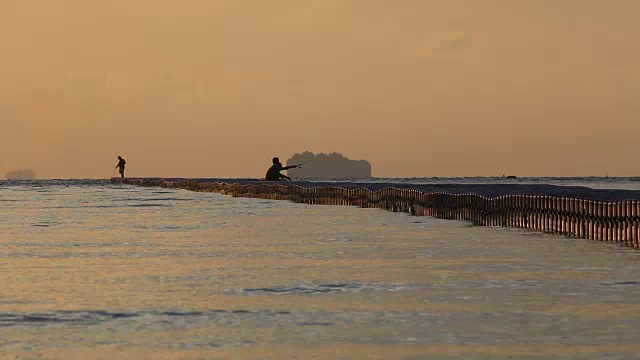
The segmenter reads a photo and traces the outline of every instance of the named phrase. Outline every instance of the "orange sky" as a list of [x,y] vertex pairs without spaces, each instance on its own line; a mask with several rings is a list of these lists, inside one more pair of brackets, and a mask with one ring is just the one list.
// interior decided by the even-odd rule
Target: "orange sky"
[[262,177],[274,154],[286,159],[297,151],[340,152],[351,158],[370,160],[375,177],[432,176],[499,176],[504,173],[527,176],[639,175],[640,103],[637,99],[640,93],[639,0],[560,0],[268,0],[23,0],[2,2],[0,10],[0,176],[10,170],[32,167],[40,178],[104,178],[114,176],[117,154],[127,158],[129,176],[233,177]]

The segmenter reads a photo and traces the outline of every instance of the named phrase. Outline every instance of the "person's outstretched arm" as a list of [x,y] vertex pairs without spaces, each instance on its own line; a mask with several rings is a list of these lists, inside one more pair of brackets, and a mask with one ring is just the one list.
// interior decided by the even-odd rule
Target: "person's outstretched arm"
[[300,165],[293,165],[289,166],[286,166],[281,168],[281,170],[285,170],[293,168],[296,168]]

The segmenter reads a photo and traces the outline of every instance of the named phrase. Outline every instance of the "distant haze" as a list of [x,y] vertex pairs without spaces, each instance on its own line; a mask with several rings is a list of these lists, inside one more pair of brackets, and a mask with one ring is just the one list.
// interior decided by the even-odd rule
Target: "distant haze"
[[446,176],[531,176],[640,175],[637,156],[640,152],[640,45],[639,0],[449,0],[181,0],[35,0],[2,2],[0,18],[0,174],[27,166],[37,170],[40,178],[104,178],[116,175],[117,155],[127,158],[127,176],[263,177],[274,155],[286,160],[300,148],[318,152],[328,148],[371,163],[378,177]]
[[6,179],[11,180],[32,180],[36,178],[35,172],[33,170],[29,169],[25,169],[23,170],[17,170],[8,172],[5,176]]

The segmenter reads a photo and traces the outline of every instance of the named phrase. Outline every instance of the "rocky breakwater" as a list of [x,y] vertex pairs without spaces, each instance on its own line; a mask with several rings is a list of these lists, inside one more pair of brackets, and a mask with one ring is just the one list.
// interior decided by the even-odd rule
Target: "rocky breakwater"
[[313,183],[274,183],[254,181],[234,181],[230,182],[182,179],[127,179],[113,178],[111,182],[150,187],[177,188],[202,192],[214,192],[230,196],[282,200],[315,205],[348,205],[366,208],[378,208],[396,212],[405,212],[419,216],[429,216],[446,219],[469,221],[478,226],[497,226],[519,228],[580,238],[611,242],[638,249],[640,236],[640,203],[638,199],[612,201],[604,201],[547,195],[511,194],[489,197],[475,193],[457,193],[441,191],[425,191],[417,187],[356,187],[344,187],[337,184],[325,184],[315,187]]

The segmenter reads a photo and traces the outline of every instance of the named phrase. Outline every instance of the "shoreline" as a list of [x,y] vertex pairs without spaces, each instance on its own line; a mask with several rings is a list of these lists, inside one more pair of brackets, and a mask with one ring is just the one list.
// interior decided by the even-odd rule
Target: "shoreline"
[[[427,216],[451,220],[470,221],[473,225],[517,228],[578,238],[611,242],[636,249],[640,248],[640,201],[627,199],[631,196],[636,197],[640,191],[613,190],[608,191],[596,190],[584,187],[568,187],[544,185],[466,186],[458,184],[444,184],[436,186],[397,186],[389,187],[384,184],[364,184],[360,183],[342,184],[332,183],[244,181],[224,182],[214,180],[111,178],[112,183],[148,187],[174,188],[200,192],[210,192],[237,197],[282,200],[311,205],[335,205],[382,209],[394,212],[404,212],[417,216]],[[478,194],[496,192],[496,197]],[[588,199],[598,197],[608,197],[603,201]],[[612,197],[620,197],[620,201],[611,201]]]
[[[571,186],[544,184],[517,184],[513,183],[497,184],[477,184],[455,183],[429,184],[415,184],[384,182],[303,181],[292,181],[270,182],[252,179],[196,178],[151,178],[125,178],[125,180],[148,182],[164,181],[173,182],[182,182],[186,181],[209,184],[214,183],[221,183],[235,185],[269,185],[298,186],[303,188],[324,187],[336,187],[348,189],[364,188],[375,191],[387,188],[409,189],[427,193],[438,192],[444,192],[454,194],[474,194],[490,198],[512,195],[541,196],[546,196],[608,202],[640,200],[640,190],[608,189],[596,189],[583,186]],[[112,178],[112,182],[121,182],[121,178]]]

